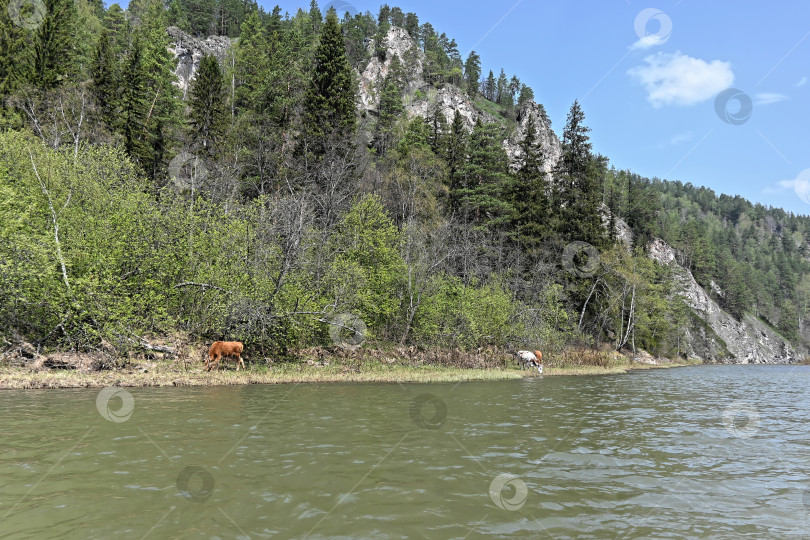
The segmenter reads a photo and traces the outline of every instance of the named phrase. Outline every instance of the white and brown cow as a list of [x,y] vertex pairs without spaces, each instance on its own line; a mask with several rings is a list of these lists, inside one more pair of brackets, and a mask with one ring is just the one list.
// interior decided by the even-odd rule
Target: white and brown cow
[[542,354],[539,350],[531,351],[524,350],[516,353],[517,358],[521,365],[526,368],[531,368],[536,367],[539,373],[543,372]]

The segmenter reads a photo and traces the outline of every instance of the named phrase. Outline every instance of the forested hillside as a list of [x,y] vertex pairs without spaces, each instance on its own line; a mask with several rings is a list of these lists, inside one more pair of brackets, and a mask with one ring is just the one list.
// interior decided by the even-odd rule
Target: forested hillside
[[[145,335],[241,339],[252,349],[274,354],[329,342],[329,323],[345,312],[361,317],[375,343],[470,349],[489,346],[560,350],[570,345],[608,343],[616,349],[642,348],[659,355],[682,356],[682,341],[694,318],[679,296],[672,269],[647,257],[648,242],[658,236],[676,249],[679,261],[733,317],[754,316],[800,347],[809,340],[805,320],[810,307],[809,219],[683,183],[644,178],[615,168],[592,148],[584,110],[574,100],[552,152],[548,119],[533,90],[498,67],[485,68],[475,51],[463,58],[454,39],[396,7],[383,6],[378,14],[323,13],[314,0],[308,13],[265,12],[250,0],[132,0],[127,10],[87,0],[44,0],[43,10],[9,11],[9,0],[0,1],[0,337],[7,343],[23,339],[43,347],[91,350],[105,340],[123,352]],[[168,26],[200,38],[216,34],[236,38],[222,57],[203,56],[187,92],[178,86]],[[415,44],[405,53],[388,49],[392,27]],[[475,122],[456,108],[450,115],[447,102],[475,110]],[[626,223],[632,232],[630,241],[618,240],[616,233]],[[363,78],[371,65],[379,77]]]

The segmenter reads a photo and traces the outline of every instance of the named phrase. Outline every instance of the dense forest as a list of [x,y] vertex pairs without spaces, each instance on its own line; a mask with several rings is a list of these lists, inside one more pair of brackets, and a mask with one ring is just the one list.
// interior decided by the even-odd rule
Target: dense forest
[[[309,11],[267,13],[251,0],[133,0],[126,10],[94,0],[0,1],[0,336],[6,343],[23,339],[44,347],[89,350],[106,341],[125,351],[145,335],[243,340],[249,348],[277,355],[329,341],[329,322],[348,312],[364,320],[370,339],[378,343],[468,349],[490,346],[560,350],[571,345],[608,343],[616,349],[642,348],[661,355],[678,356],[690,316],[671,269],[647,257],[648,242],[658,236],[676,249],[679,261],[730,314],[755,316],[799,346],[809,337],[804,321],[810,309],[809,219],[680,182],[649,179],[611,167],[608,158],[593,151],[584,111],[575,100],[560,132],[561,156],[552,163],[540,139],[550,122],[539,105],[540,118],[529,117],[519,144],[520,160],[512,161],[503,146],[526,106],[534,105],[535,91],[501,69],[484,70],[475,51],[463,60],[457,43],[414,14],[384,5],[377,15],[323,12],[314,0]],[[180,92],[167,29],[173,25],[198,38],[218,34],[236,38],[225,59],[205,56],[187,93]],[[454,86],[497,121],[465,127],[458,110],[451,119],[433,109],[425,117],[408,115],[404,104],[415,95]],[[358,109],[358,75],[372,59],[391,60],[372,112]],[[384,39],[392,27],[402,28],[419,47],[419,58],[391,58]],[[421,88],[405,81],[414,62],[421,62]],[[618,240],[614,229],[622,221],[633,231],[630,244]]]

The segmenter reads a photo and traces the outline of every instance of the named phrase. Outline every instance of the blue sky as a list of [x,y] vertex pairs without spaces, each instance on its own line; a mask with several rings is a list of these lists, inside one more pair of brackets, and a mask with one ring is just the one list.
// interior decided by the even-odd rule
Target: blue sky
[[[803,0],[777,2],[665,0],[652,3],[633,0],[464,2],[452,0],[402,0],[388,3],[413,12],[456,41],[464,58],[473,48],[481,55],[484,71],[504,68],[509,76],[514,74],[534,89],[536,99],[545,106],[559,135],[571,103],[578,98],[584,109],[596,151],[608,156],[614,166],[647,176],[679,180],[803,214],[810,214],[810,2]],[[337,5],[378,13],[380,2],[332,0]],[[279,3],[283,11],[294,13],[299,6],[308,10],[309,0]],[[738,90],[730,99],[716,107],[719,94],[729,86]],[[276,2],[261,4],[269,11]]]

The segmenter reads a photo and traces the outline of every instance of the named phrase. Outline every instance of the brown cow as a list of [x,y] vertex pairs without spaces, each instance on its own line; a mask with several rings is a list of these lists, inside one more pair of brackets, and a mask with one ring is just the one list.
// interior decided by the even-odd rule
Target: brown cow
[[218,366],[219,360],[223,357],[234,356],[238,359],[237,370],[238,371],[241,365],[244,369],[245,365],[241,357],[244,347],[242,342],[232,342],[216,341],[210,347],[208,356],[209,356],[208,360],[203,359],[206,363],[206,370],[210,371],[214,366]]

